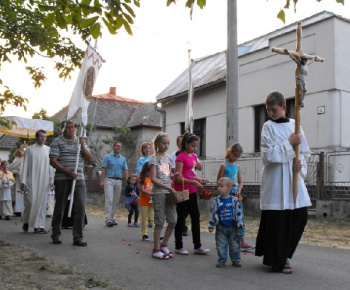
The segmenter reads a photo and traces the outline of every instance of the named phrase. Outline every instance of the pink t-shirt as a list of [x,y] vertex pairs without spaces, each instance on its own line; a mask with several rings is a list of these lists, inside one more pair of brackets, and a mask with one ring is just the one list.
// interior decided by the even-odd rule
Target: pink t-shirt
[[[183,163],[183,165],[182,174],[185,179],[193,180],[196,176],[195,171],[196,161],[197,163],[197,158],[196,154],[191,154],[193,155],[189,156],[184,152],[181,152],[176,158],[176,163],[179,162]],[[193,193],[197,192],[197,187],[191,184],[185,184],[183,189],[188,189],[190,194]],[[174,189],[178,191],[179,191],[183,190],[182,183],[179,183],[175,181],[174,184]]]

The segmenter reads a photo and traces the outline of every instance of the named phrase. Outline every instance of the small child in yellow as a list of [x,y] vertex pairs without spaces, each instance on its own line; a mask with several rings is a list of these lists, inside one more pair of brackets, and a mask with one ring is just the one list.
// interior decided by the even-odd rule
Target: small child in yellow
[[140,191],[140,200],[139,205],[141,221],[141,232],[143,241],[149,241],[150,239],[148,235],[147,228],[148,217],[154,230],[154,214],[152,201],[151,194],[152,188],[152,184],[150,174],[150,167],[148,161],[143,164],[138,180]]

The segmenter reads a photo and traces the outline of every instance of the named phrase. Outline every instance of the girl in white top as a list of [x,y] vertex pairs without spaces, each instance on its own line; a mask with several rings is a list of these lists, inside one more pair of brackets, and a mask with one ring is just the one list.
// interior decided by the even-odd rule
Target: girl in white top
[[[155,226],[154,231],[154,247],[152,255],[153,258],[164,259],[172,258],[173,254],[169,250],[167,246],[168,241],[175,227],[177,219],[176,206],[172,201],[169,193],[176,191],[172,188],[171,181],[171,159],[170,155],[166,154],[170,144],[170,138],[168,134],[161,132],[159,132],[152,141],[155,154],[150,157],[150,173],[153,186],[152,191],[152,197],[154,213],[154,222]],[[160,242],[160,235],[166,218],[168,225],[165,232],[162,244]]]

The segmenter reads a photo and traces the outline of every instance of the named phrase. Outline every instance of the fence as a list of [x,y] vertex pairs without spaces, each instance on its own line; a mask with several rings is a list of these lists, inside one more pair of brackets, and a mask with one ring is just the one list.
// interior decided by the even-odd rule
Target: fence
[[[305,178],[305,183],[308,189],[309,194],[312,201],[323,199],[350,199],[350,152],[346,151],[334,152],[317,152],[313,153],[307,163],[308,168],[308,172]],[[246,197],[256,198],[260,196],[261,173],[263,166],[262,160],[260,156],[242,156],[239,161],[241,169],[244,185],[242,193]],[[103,203],[103,190],[99,185],[100,181],[98,171],[92,167],[87,167],[85,171],[86,177],[86,183],[89,202]],[[217,194],[216,189],[216,180],[219,168],[223,160],[204,160],[202,163],[203,166],[202,171],[197,171],[198,177],[209,180],[209,184],[204,187],[214,189],[214,196]]]

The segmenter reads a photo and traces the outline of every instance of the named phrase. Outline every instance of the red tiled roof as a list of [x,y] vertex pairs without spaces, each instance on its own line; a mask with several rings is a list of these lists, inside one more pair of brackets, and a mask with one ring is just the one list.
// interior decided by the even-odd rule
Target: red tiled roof
[[106,93],[108,94],[93,95],[92,98],[106,101],[112,101],[126,103],[134,105],[141,105],[147,103],[145,102],[136,100],[127,98],[120,96],[115,95],[110,93]]

